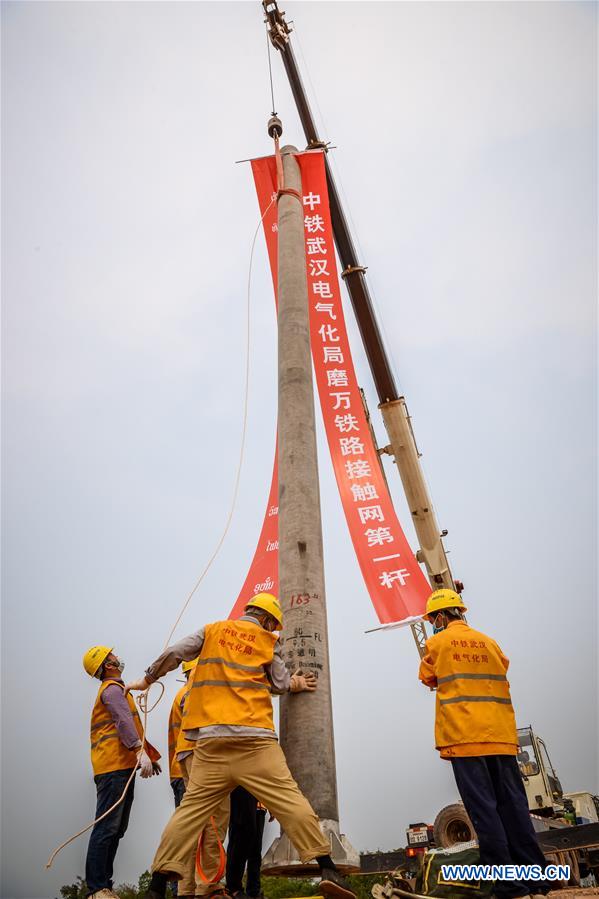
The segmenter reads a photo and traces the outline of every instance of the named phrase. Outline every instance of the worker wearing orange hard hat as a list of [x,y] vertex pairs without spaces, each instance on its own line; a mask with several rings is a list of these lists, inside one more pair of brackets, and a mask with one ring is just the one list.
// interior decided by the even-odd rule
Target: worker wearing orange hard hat
[[[330,844],[321,829],[317,816],[291,776],[274,730],[271,694],[313,692],[318,684],[314,673],[291,675],[284,664],[277,632],[283,625],[282,608],[274,595],[261,592],[247,602],[244,613],[239,619],[214,622],[166,649],[147,670],[144,678],[129,685],[127,689],[144,690],[159,677],[174,669],[184,660],[199,656],[194,672],[181,726],[187,739],[194,741],[193,759],[188,786],[181,803],[166,826],[152,866],[152,880],[144,899],[165,899],[167,881],[184,877],[188,859],[202,833],[224,799],[238,786],[243,786],[273,813],[296,848],[303,864],[316,859],[321,871],[321,891],[338,899],[354,899],[354,895],[336,869],[330,857]],[[213,894],[222,891],[214,885]]]
[[[426,653],[421,661],[419,675],[421,682],[436,691],[435,743],[442,757],[451,761],[458,790],[478,837],[481,865],[538,865],[544,871],[546,861],[539,847],[529,813],[527,798],[517,762],[518,742],[515,719],[507,676],[509,662],[495,640],[471,627],[463,616],[467,609],[459,593],[443,588],[433,592],[428,599],[424,618],[433,624],[433,636],[426,641]],[[545,895],[550,889],[549,881],[496,881],[494,889],[498,899]]]
[[[97,792],[96,819],[100,818],[116,804],[112,812],[96,822],[90,836],[86,861],[86,881],[91,899],[107,899],[118,896],[112,889],[113,866],[119,843],[127,830],[134,793],[133,771],[139,767],[142,779],[160,773],[160,767],[157,763],[161,755],[147,741],[143,742],[143,732],[139,716],[132,698],[126,694],[121,676],[124,665],[110,646],[97,645],[90,648],[83,656],[83,667],[87,674],[101,681],[92,712],[90,730],[91,758]],[[125,792],[124,800],[119,801]]]

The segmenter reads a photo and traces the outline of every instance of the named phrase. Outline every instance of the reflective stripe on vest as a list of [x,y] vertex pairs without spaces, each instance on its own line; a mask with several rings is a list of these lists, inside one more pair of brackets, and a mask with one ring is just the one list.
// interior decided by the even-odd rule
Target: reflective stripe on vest
[[232,680],[201,680],[203,681],[194,682],[193,688],[206,687],[222,687],[237,688],[242,687],[250,689],[256,689],[267,690],[270,694],[270,687],[269,683],[263,684],[256,683],[252,681]]
[[217,664],[221,664],[234,669],[254,673],[259,673],[263,671],[263,667],[261,665],[257,666],[251,666],[223,658],[224,657],[215,657],[213,658],[208,658],[204,659],[200,658],[197,664],[204,666],[215,663]]
[[511,699],[491,696],[474,696],[462,695],[460,696],[453,697],[446,699],[440,699],[440,705],[444,705],[461,702],[492,702],[509,705],[512,705]]
[[459,679],[488,680],[503,681],[507,681],[506,675],[500,674],[474,673],[463,672],[461,673],[457,673],[445,676],[437,679],[437,685]]
[[264,668],[272,663],[277,637],[253,622],[241,620],[227,620],[210,624],[205,627],[205,637],[199,659],[193,674],[193,683],[185,706],[183,727],[187,730],[221,724],[225,725],[257,727],[274,730],[270,684]]

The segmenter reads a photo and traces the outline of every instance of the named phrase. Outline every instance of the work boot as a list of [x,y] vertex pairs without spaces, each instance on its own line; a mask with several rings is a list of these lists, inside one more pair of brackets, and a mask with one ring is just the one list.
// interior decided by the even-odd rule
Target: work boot
[[328,868],[321,868],[321,879],[320,888],[323,895],[332,899],[355,899],[355,894],[343,876],[336,870]]

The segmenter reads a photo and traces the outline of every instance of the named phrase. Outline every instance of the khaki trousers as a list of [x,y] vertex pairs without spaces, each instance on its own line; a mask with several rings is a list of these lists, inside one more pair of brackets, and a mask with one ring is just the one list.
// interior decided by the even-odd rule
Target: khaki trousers
[[305,863],[330,852],[331,848],[321,829],[317,816],[291,776],[283,752],[276,739],[247,737],[224,737],[198,740],[193,756],[193,762],[187,790],[180,805],[174,812],[163,833],[152,867],[152,871],[167,872],[184,877],[189,865],[189,858],[196,844],[198,834],[204,829],[223,801],[236,786],[242,786],[269,810],[279,822]]
[[[195,896],[200,897],[208,895],[215,888],[215,884],[208,884],[203,882],[196,876],[195,865],[196,859],[197,835],[187,865],[187,871],[178,884],[178,894],[182,896]],[[218,868],[220,858],[219,853],[219,846],[213,826],[210,822],[205,832],[202,853],[202,867],[207,876],[211,876],[215,874]],[[228,794],[217,808],[214,817],[219,841],[224,842],[228,827],[230,810],[230,799]],[[193,763],[193,755],[188,755],[180,763],[183,779],[187,791]]]

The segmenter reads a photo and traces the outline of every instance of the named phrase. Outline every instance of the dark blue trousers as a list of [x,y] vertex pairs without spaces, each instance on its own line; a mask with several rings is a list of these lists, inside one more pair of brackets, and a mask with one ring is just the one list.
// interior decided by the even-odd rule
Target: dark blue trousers
[[173,791],[174,797],[175,807],[177,808],[180,804],[182,800],[183,796],[185,792],[185,784],[182,777],[170,780],[170,784]]
[[[85,877],[89,894],[105,889],[112,889],[113,866],[119,842],[126,832],[133,800],[135,778],[130,784],[123,802],[109,815],[95,825],[91,833],[87,852]],[[94,776],[97,792],[96,818],[103,814],[120,798],[133,769],[126,769]]]
[[[478,837],[481,864],[488,865],[524,864],[538,865],[544,870],[547,863],[538,844],[530,816],[525,790],[515,756],[507,755],[492,755],[475,757],[453,758],[451,762],[458,790]],[[504,898],[524,896],[530,893],[547,893],[551,885],[547,880],[539,881],[498,881],[495,885],[495,896]]]
[[242,787],[236,787],[232,792],[230,798],[230,811],[226,871],[226,889],[232,894],[243,891],[243,876],[247,865],[246,894],[250,897],[259,897],[261,893],[261,881],[262,843],[266,812],[257,810],[257,800]]
[[[170,779],[170,784],[173,791],[175,807],[178,808],[181,802],[185,792],[185,783],[182,777],[177,778]],[[173,896],[178,897],[178,881],[172,881],[170,885]]]

